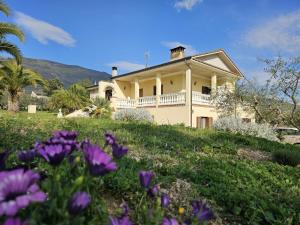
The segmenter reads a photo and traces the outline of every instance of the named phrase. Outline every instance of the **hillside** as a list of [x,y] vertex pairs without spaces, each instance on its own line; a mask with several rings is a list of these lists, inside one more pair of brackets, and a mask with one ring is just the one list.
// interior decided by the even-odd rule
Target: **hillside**
[[45,60],[26,58],[24,58],[23,61],[24,66],[28,68],[32,69],[38,72],[43,75],[46,79],[50,79],[57,78],[61,80],[64,83],[65,87],[66,87],[74,83],[84,79],[88,79],[92,81],[92,82],[101,80],[109,78],[111,75],[105,72],[101,72],[94,70],[89,69],[74,65],[68,65],[56,62]]
[[[129,147],[128,155],[118,161],[118,170],[101,178],[95,178],[89,181],[88,191],[93,195],[93,204],[80,218],[81,224],[106,224],[108,212],[115,212],[122,201],[126,201],[130,207],[129,216],[137,224],[150,224],[142,222],[144,217],[139,216],[142,212],[141,202],[145,196],[138,182],[138,172],[142,170],[150,170],[155,172],[155,183],[160,184],[160,189],[171,196],[171,204],[169,208],[162,211],[168,215],[177,216],[178,207],[182,207],[187,211],[185,215],[190,215],[190,202],[194,199],[206,200],[214,212],[216,219],[208,224],[221,225],[247,225],[251,224],[264,225],[281,225],[285,224],[296,225],[300,224],[299,210],[300,204],[300,177],[299,168],[281,165],[273,162],[268,157],[261,159],[252,156],[258,152],[267,156],[278,149],[286,151],[299,151],[298,147],[287,145],[258,138],[236,135],[228,133],[187,128],[180,126],[158,126],[153,124],[122,122],[108,120],[90,119],[65,120],[59,119],[48,113],[39,113],[28,117],[28,113],[10,114],[0,110],[0,149],[8,149],[12,151],[29,148],[37,140],[44,140],[49,137],[53,130],[75,130],[79,132],[78,141],[87,138],[94,143],[104,146],[104,131],[112,131],[117,137],[118,143]],[[37,204],[23,212],[25,216],[35,211],[35,217],[42,221],[47,221],[53,217],[51,211],[43,210],[51,205],[50,200],[41,205]],[[84,161],[79,158],[78,162],[72,166],[72,177],[62,173],[69,170],[69,164],[67,160],[60,166],[54,169],[62,174],[61,177],[69,177],[72,183],[75,178],[79,177],[85,165]],[[48,223],[51,224],[73,224],[63,211],[64,207],[59,205],[57,209],[61,223]],[[31,167],[36,169],[39,164],[47,171],[52,171],[42,159],[37,159]],[[72,186],[67,186],[66,191],[60,194],[67,200]],[[13,154],[9,160],[11,166],[15,166]],[[42,182],[43,188],[47,188],[47,179]],[[88,189],[83,183],[81,188]],[[151,224],[161,224],[157,222]]]

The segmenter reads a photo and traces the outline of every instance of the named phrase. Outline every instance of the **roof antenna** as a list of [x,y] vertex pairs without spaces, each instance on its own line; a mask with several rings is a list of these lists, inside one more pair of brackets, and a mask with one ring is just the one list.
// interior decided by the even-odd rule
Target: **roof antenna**
[[148,51],[146,51],[144,55],[145,59],[145,68],[149,67],[148,66],[148,62],[150,57],[150,52]]

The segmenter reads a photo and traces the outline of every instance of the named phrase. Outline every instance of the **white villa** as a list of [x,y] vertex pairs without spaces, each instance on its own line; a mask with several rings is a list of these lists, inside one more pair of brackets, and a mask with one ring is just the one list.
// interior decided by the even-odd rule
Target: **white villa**
[[[119,75],[116,67],[112,67],[112,79],[99,81],[96,85],[88,87],[90,94],[90,98],[100,97],[109,99],[114,110],[116,111],[128,108],[143,108],[149,111],[158,124],[177,124],[181,123],[191,127],[206,128],[211,127],[212,123],[218,118],[218,113],[210,98],[212,94],[216,93],[217,89],[225,86],[234,89],[236,81],[244,76],[223,49],[187,57],[186,58],[184,52],[185,48],[180,46],[170,50],[170,59],[168,62],[146,68],[125,74]],[[254,115],[240,110],[239,116],[247,121],[254,121]]]

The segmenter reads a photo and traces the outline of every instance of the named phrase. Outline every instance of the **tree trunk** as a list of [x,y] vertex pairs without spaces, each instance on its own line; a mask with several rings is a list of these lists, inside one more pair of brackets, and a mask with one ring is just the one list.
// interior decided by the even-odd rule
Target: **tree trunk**
[[19,96],[17,95],[9,95],[8,100],[8,111],[14,112],[18,112],[19,110]]

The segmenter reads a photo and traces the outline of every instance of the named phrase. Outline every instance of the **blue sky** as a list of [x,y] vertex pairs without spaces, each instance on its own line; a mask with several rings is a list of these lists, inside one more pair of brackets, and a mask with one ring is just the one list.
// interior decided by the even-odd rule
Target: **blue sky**
[[[23,28],[26,34],[26,43],[18,44],[26,57],[52,60],[68,64],[78,65],[110,73],[112,65],[117,65],[122,73],[144,67],[145,63],[145,52],[150,52],[149,65],[155,65],[169,60],[169,48],[181,44],[185,46],[188,54],[193,54],[223,48],[247,76],[254,76],[260,79],[264,76],[262,64],[258,62],[257,58],[273,57],[279,54],[286,56],[300,55],[300,0],[171,0],[88,0],[84,1],[76,0],[5,0],[15,13],[7,20],[3,15],[3,20],[13,21]],[[13,37],[13,41],[18,42]]]

